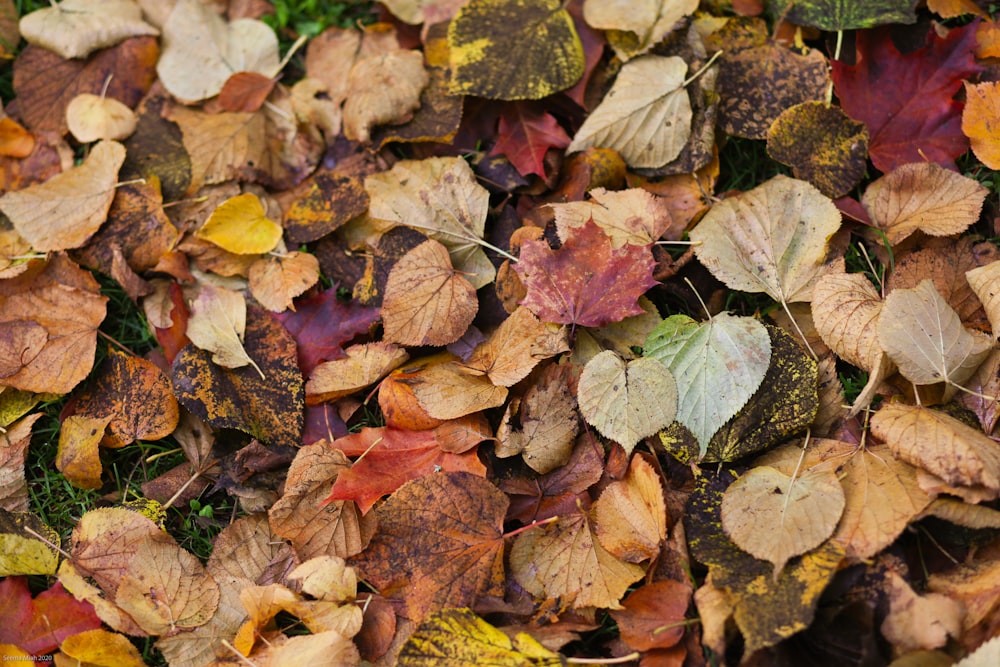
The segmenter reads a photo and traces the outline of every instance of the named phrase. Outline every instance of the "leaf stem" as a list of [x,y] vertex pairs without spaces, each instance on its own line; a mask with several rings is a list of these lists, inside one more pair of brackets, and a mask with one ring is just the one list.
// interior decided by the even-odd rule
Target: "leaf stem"
[[640,657],[640,653],[637,651],[630,654],[616,658],[579,658],[569,657],[565,658],[567,664],[594,665],[607,665],[622,664],[636,660]]
[[682,88],[687,86],[694,81],[700,76],[722,55],[723,51],[721,50],[713,54],[705,64],[681,84]]
[[557,521],[561,518],[557,515],[540,521],[533,521],[532,523],[502,535],[502,539],[506,539],[515,536],[528,530],[546,525]]

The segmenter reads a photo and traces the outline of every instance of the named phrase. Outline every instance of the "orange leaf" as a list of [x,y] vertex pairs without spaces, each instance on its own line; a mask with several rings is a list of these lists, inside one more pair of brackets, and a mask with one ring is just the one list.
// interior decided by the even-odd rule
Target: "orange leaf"
[[278,80],[250,70],[233,73],[226,81],[218,95],[219,106],[225,111],[232,112],[255,112],[262,106]]

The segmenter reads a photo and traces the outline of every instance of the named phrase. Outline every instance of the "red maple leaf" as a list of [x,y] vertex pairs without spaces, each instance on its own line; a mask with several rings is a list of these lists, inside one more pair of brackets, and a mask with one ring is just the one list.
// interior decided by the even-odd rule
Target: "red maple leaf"
[[964,82],[983,69],[975,63],[973,52],[976,45],[976,24],[952,29],[945,38],[940,38],[932,28],[926,46],[906,54],[899,53],[886,28],[858,31],[856,38],[856,64],[850,67],[839,61],[832,62],[832,78],[843,109],[851,118],[866,123],[870,136],[870,156],[876,168],[887,173],[905,163],[932,161],[954,170],[954,159],[968,149],[969,143],[961,129],[962,104],[952,99]]
[[336,289],[329,289],[314,296],[296,301],[296,311],[280,313],[277,317],[295,340],[298,348],[298,361],[300,369],[307,377],[320,362],[342,358],[344,354],[342,346],[357,336],[368,331],[370,326],[380,319],[380,310],[375,307],[363,306],[354,301],[344,302],[337,297]]
[[33,655],[39,655],[53,652],[66,638],[84,631],[100,628],[102,624],[90,603],[78,601],[63,589],[62,585],[58,582],[32,600],[26,577],[16,576],[0,580],[0,618],[5,619],[0,625],[0,644],[12,644]]
[[493,155],[504,154],[521,175],[535,174],[545,179],[544,157],[550,148],[565,148],[571,143],[571,139],[555,118],[536,102],[515,102],[506,105],[500,117],[497,142],[489,154]]
[[597,327],[645,312],[636,300],[657,282],[651,277],[655,263],[649,245],[642,246],[626,244],[615,250],[609,238],[591,219],[584,226],[576,228],[560,249],[553,251],[545,240],[527,240],[523,242],[519,259],[514,268],[527,289],[527,295],[521,302],[543,321],[553,323]]

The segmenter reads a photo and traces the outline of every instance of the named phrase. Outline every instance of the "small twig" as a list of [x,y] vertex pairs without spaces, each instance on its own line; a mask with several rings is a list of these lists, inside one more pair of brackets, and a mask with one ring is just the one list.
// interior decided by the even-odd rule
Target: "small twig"
[[72,560],[72,556],[67,552],[28,526],[24,526],[23,530],[56,551],[64,556],[68,560]]
[[596,665],[607,665],[622,664],[636,660],[640,658],[640,653],[637,651],[630,654],[616,658],[579,658],[569,657],[565,658],[567,664]]

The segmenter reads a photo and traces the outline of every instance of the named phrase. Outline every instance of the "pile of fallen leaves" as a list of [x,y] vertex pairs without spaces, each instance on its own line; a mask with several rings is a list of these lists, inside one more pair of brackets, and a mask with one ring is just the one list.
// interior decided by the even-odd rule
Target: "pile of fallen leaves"
[[[949,665],[996,665],[1000,652],[1000,447],[992,435],[1000,414],[1000,252],[972,231],[994,233],[983,209],[990,190],[956,170],[956,158],[983,174],[1000,166],[999,25],[969,0],[846,2],[671,1],[384,0],[380,22],[298,41],[282,60],[275,32],[259,19],[270,5],[253,1],[67,0],[21,17],[0,1],[0,42],[27,42],[11,63],[14,93],[0,122],[0,576],[0,655],[62,665],[142,665],[136,642],[152,642],[170,665],[557,665],[581,659],[644,665]],[[66,542],[31,510],[23,464],[43,402],[63,400],[56,467],[77,488],[108,489],[101,452],[169,438],[186,462],[143,486],[146,498],[115,498],[83,514]],[[207,563],[181,547],[163,511],[213,493],[231,494],[243,512],[219,534]],[[161,346],[142,358],[97,337],[108,307],[94,272],[109,276],[137,303]],[[741,192],[718,192],[720,153],[733,138],[758,141],[789,171]],[[767,314],[724,309],[733,292],[759,295]],[[55,577],[52,587],[32,598],[28,574]],[[865,380],[846,398],[840,377]]]

